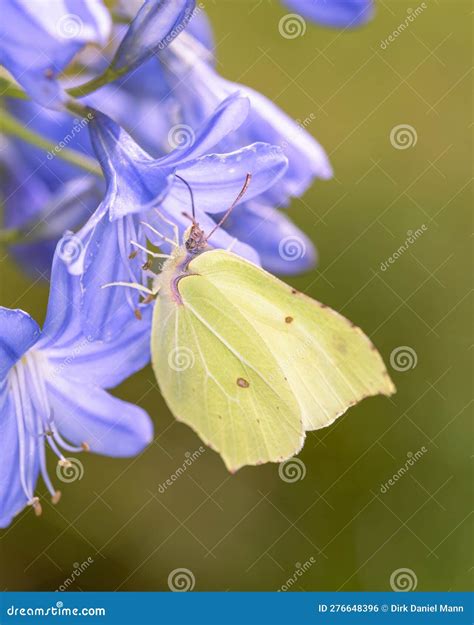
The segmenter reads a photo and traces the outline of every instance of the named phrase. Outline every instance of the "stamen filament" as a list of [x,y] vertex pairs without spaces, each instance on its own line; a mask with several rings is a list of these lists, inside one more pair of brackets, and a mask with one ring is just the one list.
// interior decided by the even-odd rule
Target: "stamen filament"
[[131,239],[130,243],[144,252],[154,258],[169,258],[172,256],[171,255],[153,252],[140,244],[132,240]]
[[164,235],[152,226],[149,223],[141,221],[140,223],[144,226],[148,228],[156,235],[164,241],[174,246],[175,247],[177,246],[176,243]]

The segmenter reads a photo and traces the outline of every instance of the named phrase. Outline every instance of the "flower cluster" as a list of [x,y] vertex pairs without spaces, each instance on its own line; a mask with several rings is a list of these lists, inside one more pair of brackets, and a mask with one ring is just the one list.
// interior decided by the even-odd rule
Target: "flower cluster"
[[[202,229],[211,230],[238,195],[249,172],[252,181],[230,217],[213,235],[213,246],[227,248],[275,273],[290,274],[310,268],[316,261],[316,248],[282,211],[317,179],[331,178],[332,170],[324,149],[305,130],[261,93],[222,77],[216,68],[212,30],[203,8],[193,0],[146,0],[141,6],[123,1],[111,13],[101,0],[28,0],[4,0],[0,32],[0,81],[4,97],[0,112],[0,127],[5,133],[0,156],[4,217],[0,240],[26,271],[50,279],[50,298],[43,330],[26,312],[0,307],[0,431],[3,451],[0,467],[0,527],[5,527],[27,504],[42,512],[35,486],[40,475],[55,504],[60,496],[48,472],[46,448],[51,449],[61,467],[68,467],[71,455],[86,451],[123,457],[139,453],[153,438],[151,419],[142,409],[118,399],[106,392],[149,363],[150,300],[132,288],[103,288],[113,282],[146,285],[152,275],[147,252],[150,246],[166,253],[176,233],[182,235],[188,226],[191,207]],[[285,0],[287,7],[303,17],[327,26],[349,28],[369,20],[372,10],[371,0]],[[297,238],[306,252],[295,259],[281,253],[281,241]]]

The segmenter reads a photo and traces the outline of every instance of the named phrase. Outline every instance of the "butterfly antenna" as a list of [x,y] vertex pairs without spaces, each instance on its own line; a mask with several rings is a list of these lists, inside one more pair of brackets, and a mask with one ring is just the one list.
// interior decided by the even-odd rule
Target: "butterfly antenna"
[[[179,175],[175,173],[175,177],[185,184],[189,192],[191,200],[192,214],[192,221],[194,222],[196,221],[195,216],[195,206],[193,192],[191,187],[189,183],[183,178]],[[188,216],[187,214],[183,213],[183,215]]]
[[235,199],[225,213],[221,219],[210,232],[206,238],[207,241],[211,237],[218,228],[220,228],[230,215],[232,211],[243,196],[246,192],[249,186],[252,177],[250,173],[247,173],[245,181],[243,186],[239,193]]

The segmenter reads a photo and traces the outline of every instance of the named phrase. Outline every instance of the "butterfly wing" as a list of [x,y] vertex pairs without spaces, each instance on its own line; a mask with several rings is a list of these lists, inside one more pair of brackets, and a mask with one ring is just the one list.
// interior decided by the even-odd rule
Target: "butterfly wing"
[[179,281],[180,303],[164,293],[158,298],[155,308],[152,333],[152,364],[161,392],[175,417],[192,427],[205,443],[219,452],[229,470],[234,471],[244,465],[281,461],[296,454],[303,444],[304,430],[298,403],[271,349],[242,311],[242,306],[221,293],[219,288],[204,276],[190,276]]
[[[390,395],[396,391],[379,353],[362,330],[333,310],[295,290],[262,269],[231,253],[221,250],[212,250],[197,257],[191,262],[190,270],[199,274],[201,282],[205,281],[214,288],[217,295],[214,304],[218,308],[230,301],[237,311],[240,319],[244,320],[263,341],[282,371],[298,401],[305,429],[311,430],[327,426],[350,407],[366,397],[379,394]],[[183,289],[191,288],[193,278],[183,280]],[[260,367],[265,371],[266,362],[262,361]],[[248,340],[242,336],[241,344]]]

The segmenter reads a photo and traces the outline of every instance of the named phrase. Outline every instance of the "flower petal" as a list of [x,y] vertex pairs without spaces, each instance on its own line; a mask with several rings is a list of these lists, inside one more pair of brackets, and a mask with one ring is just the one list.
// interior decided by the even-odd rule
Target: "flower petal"
[[[140,252],[135,258],[129,258],[130,253],[135,249],[129,244],[131,239],[143,245],[144,239],[135,217],[131,216],[110,222],[107,213],[96,223],[87,246],[86,259],[82,282],[82,315],[84,334],[94,339],[112,340],[116,333],[121,331],[122,315],[138,307],[139,296],[137,292],[119,287],[104,287],[108,284],[120,281],[142,283],[141,265],[145,260]],[[127,234],[129,231],[136,234]]]
[[105,175],[107,187],[106,196],[104,202],[110,213],[110,219],[118,219],[126,215],[140,212],[145,205],[155,198],[159,198],[167,190],[169,182],[168,178],[172,171],[171,167],[161,167],[160,162],[154,159],[148,154],[133,140],[131,136],[111,119],[95,110],[93,120],[89,123],[91,139],[94,149]]
[[[21,485],[19,462],[19,449],[17,425],[17,418],[9,387],[6,382],[0,382],[0,439],[2,443],[2,457],[0,467],[0,528],[5,528],[10,524],[14,516],[20,512],[27,504],[27,498]],[[39,467],[37,453],[33,463],[33,478],[36,483],[39,471]]]
[[4,378],[13,365],[18,361],[25,352],[37,342],[41,334],[41,330],[32,317],[22,310],[0,307],[0,381]]
[[[139,146],[128,133],[107,116],[98,112],[94,112],[94,118],[90,123],[91,138],[97,156],[104,172],[107,184],[107,194],[103,204],[108,207],[112,221],[127,215],[140,212],[151,200],[158,200],[164,196],[169,187],[175,168],[204,154],[243,122],[248,112],[248,101],[234,94],[221,104],[196,134],[189,128],[189,136],[185,133],[184,139],[185,143],[182,147],[176,147],[169,155],[159,159],[154,159]],[[184,128],[176,125],[175,129],[178,133]]]
[[[218,105],[209,117],[201,124],[195,134],[190,127],[177,124],[174,128],[176,132],[175,144],[173,145],[173,127],[169,133],[170,147],[175,148],[169,155],[159,160],[160,166],[172,166],[176,167],[206,154],[216,145],[223,140],[231,133],[241,126],[249,112],[250,104],[248,98],[243,97],[236,91]],[[180,150],[179,133],[181,129],[183,146]]]
[[69,272],[68,267],[83,252],[81,239],[71,234],[61,239],[56,248],[52,266],[48,307],[42,335],[38,345],[42,350],[51,348],[60,349],[66,345],[71,345],[80,339],[82,333],[80,319],[81,286],[79,277]]
[[309,3],[308,0],[283,0],[288,7],[304,17],[325,26],[340,28],[349,28],[358,26],[366,23],[373,17],[374,7],[373,0],[313,0]]
[[195,0],[146,0],[131,23],[116,53],[111,65],[114,70],[130,70],[142,63],[154,54],[163,49],[183,30],[192,16],[195,5]]
[[[255,144],[227,154],[213,154],[203,157],[188,166],[178,169],[177,173],[188,182],[192,189],[196,207],[203,212],[212,213],[220,213],[226,210],[236,198],[242,188],[248,173],[252,176],[249,186],[242,201],[247,200],[259,195],[273,185],[283,175],[287,168],[288,162],[281,148],[263,143]],[[189,198],[189,191],[179,179],[175,179],[169,193],[175,200],[186,202]]]
[[240,205],[229,218],[224,227],[232,235],[251,246],[258,252],[262,266],[270,272],[285,275],[294,275],[310,269],[317,263],[317,253],[312,241],[288,219],[285,214],[269,206],[262,204],[257,201],[253,201]]
[[92,452],[115,457],[127,457],[140,453],[153,439],[153,426],[148,414],[137,406],[121,400],[95,386],[85,384],[59,376],[52,381],[47,381],[48,396],[52,410],[55,424],[62,435],[76,446],[86,442]]
[[[44,327],[43,335],[38,345],[47,355],[50,366],[48,374],[53,381],[57,376],[72,377],[81,381],[107,388],[113,387],[146,365],[150,357],[150,336],[152,305],[142,308],[142,320],[137,320],[127,305],[118,306],[114,309],[113,328],[109,330],[114,340],[105,343],[90,335],[84,335],[82,330],[80,305],[81,301],[80,278],[67,272],[67,263],[56,253],[54,261],[47,315]],[[124,290],[117,287],[119,293],[124,301]]]
[[189,21],[186,32],[190,34],[203,46],[211,53],[214,49],[214,37],[211,23],[203,8],[203,4],[200,3],[194,13],[193,18]]

